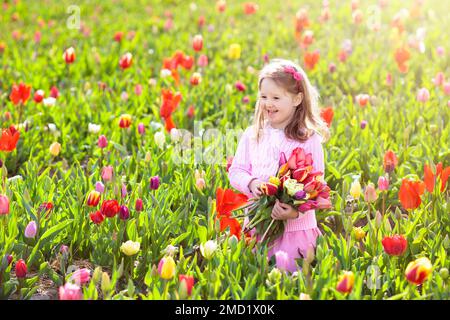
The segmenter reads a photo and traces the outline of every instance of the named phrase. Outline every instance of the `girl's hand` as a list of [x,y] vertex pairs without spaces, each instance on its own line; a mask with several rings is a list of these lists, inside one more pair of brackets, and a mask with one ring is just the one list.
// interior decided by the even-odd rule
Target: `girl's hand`
[[253,179],[249,184],[249,189],[253,195],[254,196],[257,198],[259,198],[260,197],[262,193],[260,189],[260,186],[262,183],[263,182],[258,179]]
[[281,220],[294,219],[298,218],[299,214],[299,213],[295,208],[288,204],[282,203],[277,198],[274,207],[272,211],[271,217],[276,220]]

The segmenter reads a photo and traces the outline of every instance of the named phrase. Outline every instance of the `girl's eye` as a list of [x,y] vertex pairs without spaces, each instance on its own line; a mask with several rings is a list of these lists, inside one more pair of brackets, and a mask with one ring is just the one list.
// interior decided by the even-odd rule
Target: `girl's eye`
[[265,96],[261,96],[262,99],[265,99],[267,97]]
[[280,98],[278,97],[274,97],[275,100],[278,100]]

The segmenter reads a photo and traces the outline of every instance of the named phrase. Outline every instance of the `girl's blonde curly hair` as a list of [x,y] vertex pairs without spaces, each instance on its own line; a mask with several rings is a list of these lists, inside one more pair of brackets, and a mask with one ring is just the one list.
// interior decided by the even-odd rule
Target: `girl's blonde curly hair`
[[[282,59],[273,59],[260,71],[258,83],[258,90],[260,90],[262,81],[266,78],[270,78],[292,95],[303,93],[303,98],[301,103],[297,106],[291,121],[284,129],[285,134],[288,138],[301,142],[305,142],[315,131],[322,136],[323,141],[327,141],[330,135],[329,130],[326,124],[320,116],[320,110],[318,104],[319,94],[315,87],[312,86],[308,79],[306,74],[301,67],[291,61]],[[265,124],[264,111],[260,108],[259,93],[256,104],[254,122],[255,134],[258,142],[262,134],[262,130]],[[294,68],[296,72],[301,73],[301,80],[296,80],[291,73],[285,71],[286,67]]]

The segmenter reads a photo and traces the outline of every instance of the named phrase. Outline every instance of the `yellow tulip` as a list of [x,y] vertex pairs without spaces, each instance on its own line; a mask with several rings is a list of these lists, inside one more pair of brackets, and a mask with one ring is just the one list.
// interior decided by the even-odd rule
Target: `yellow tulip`
[[235,43],[230,45],[228,53],[228,57],[235,60],[240,59],[241,53],[241,46],[238,44]]
[[53,143],[52,143],[49,150],[52,155],[56,157],[57,156],[59,155],[61,148],[61,147],[60,143],[56,142],[55,142]]
[[351,183],[350,193],[353,198],[358,199],[360,198],[362,191],[362,189],[359,180],[354,180],[352,184]]
[[134,255],[139,252],[140,248],[140,243],[138,242],[134,242],[130,240],[127,241],[121,245],[120,249],[125,255],[129,256]]
[[279,178],[272,176],[270,176],[269,181],[271,183],[277,186],[277,187],[280,186],[280,182],[281,183]]
[[360,240],[364,238],[366,234],[366,232],[360,227],[354,227],[353,230],[355,235],[355,239],[359,241]]
[[408,281],[411,283],[418,285],[422,284],[428,277],[432,271],[432,265],[429,259],[425,257],[423,257],[409,263],[405,271],[405,275]]
[[168,280],[172,278],[175,274],[175,270],[176,266],[175,262],[171,256],[167,256],[162,259],[161,260],[158,266],[158,271],[161,277],[162,278]]

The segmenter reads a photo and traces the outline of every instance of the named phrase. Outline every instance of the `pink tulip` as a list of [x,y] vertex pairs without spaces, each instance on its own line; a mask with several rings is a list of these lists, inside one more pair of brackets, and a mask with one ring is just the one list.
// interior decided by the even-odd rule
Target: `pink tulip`
[[364,194],[364,200],[367,202],[374,202],[377,200],[378,196],[376,192],[376,190],[373,184],[371,183],[370,183],[366,186]]
[[200,67],[205,67],[207,66],[209,62],[208,61],[208,57],[206,55],[202,54],[201,54],[198,59],[197,61],[197,65]]
[[103,135],[101,135],[98,140],[98,145],[100,148],[104,148],[107,147],[108,143],[107,138]]
[[438,46],[436,49],[436,53],[440,56],[443,56],[445,54],[445,50],[442,46]]
[[323,198],[318,196],[316,199],[317,204],[317,208],[320,209],[330,209],[332,206],[331,200],[328,198]]
[[288,254],[284,251],[277,251],[275,254],[277,268],[281,270],[286,271],[288,270],[288,264],[289,258]]
[[82,268],[75,271],[70,278],[73,282],[80,286],[85,284],[89,282],[90,278],[90,270],[86,268]]
[[309,200],[308,202],[304,203],[299,206],[299,211],[302,212],[307,212],[305,211],[316,209],[318,205],[317,201],[313,200]]
[[391,73],[388,73],[386,77],[386,84],[387,86],[391,86],[392,84],[392,77]]
[[113,167],[111,166],[107,166],[102,169],[102,179],[105,181],[111,181],[113,176]]
[[35,221],[30,221],[25,229],[25,237],[28,238],[34,238],[36,236],[37,230],[37,226]]
[[204,188],[206,184],[204,179],[203,178],[199,178],[196,180],[196,184],[197,188],[201,190],[204,189]]
[[67,282],[64,286],[60,286],[59,291],[59,299],[62,300],[81,300],[83,299],[83,295],[81,290],[79,286],[78,285]]
[[450,95],[450,82],[445,82],[443,85],[444,92],[446,95]]
[[143,200],[139,198],[136,201],[135,208],[136,212],[137,210],[138,212],[143,210]]
[[5,195],[0,195],[0,215],[5,215],[9,213],[9,198]]
[[145,133],[145,127],[143,123],[139,123],[138,126],[138,132],[140,135],[144,135]]
[[443,72],[438,72],[433,80],[434,84],[437,86],[441,86],[443,85],[445,81],[445,77]]
[[336,70],[336,65],[334,63],[330,63],[328,67],[329,74],[330,73],[334,73]]
[[138,96],[140,96],[142,93],[143,89],[141,84],[137,84],[134,89],[135,94]]
[[389,181],[386,177],[382,176],[380,176],[378,180],[378,189],[381,191],[385,191],[389,189]]
[[97,181],[95,185],[95,190],[100,193],[103,193],[105,188],[104,184],[100,181]]
[[418,90],[417,96],[417,100],[420,102],[424,103],[429,100],[430,96],[428,89],[424,88],[422,88]]
[[121,193],[122,198],[126,197],[127,193],[127,189],[125,184],[123,183],[122,182]]

